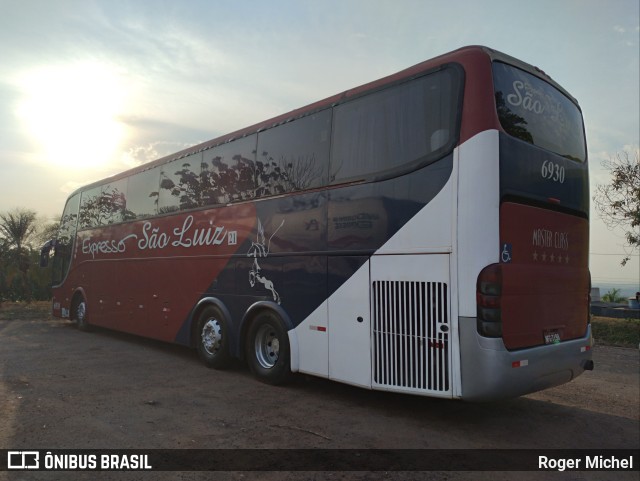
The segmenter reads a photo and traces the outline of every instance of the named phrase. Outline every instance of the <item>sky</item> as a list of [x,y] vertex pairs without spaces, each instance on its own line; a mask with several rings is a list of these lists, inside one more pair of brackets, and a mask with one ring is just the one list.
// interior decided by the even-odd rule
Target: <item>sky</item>
[[[596,185],[610,182],[602,162],[621,152],[638,152],[640,124],[639,77],[639,1],[633,0],[539,0],[532,2],[508,0],[294,0],[290,1],[216,0],[0,0],[0,213],[16,208],[34,209],[43,219],[58,219],[68,194],[82,185],[300,107],[466,45],[483,44],[540,67],[576,97],[582,108],[586,126],[592,193]],[[640,284],[639,256],[637,250],[624,268],[619,263],[625,254],[623,230],[609,231],[592,206],[591,223],[590,267],[594,285]]]

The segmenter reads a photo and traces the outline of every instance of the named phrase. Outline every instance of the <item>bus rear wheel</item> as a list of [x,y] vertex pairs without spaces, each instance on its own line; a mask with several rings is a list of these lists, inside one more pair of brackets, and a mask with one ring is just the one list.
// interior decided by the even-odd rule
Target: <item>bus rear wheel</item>
[[227,323],[219,308],[213,306],[207,306],[201,313],[198,319],[197,332],[197,349],[200,360],[207,366],[216,369],[221,369],[226,368],[230,364],[231,358],[229,353],[228,330]]
[[290,360],[290,349],[288,335],[282,321],[274,312],[261,312],[253,321],[249,329],[245,346],[245,352],[247,361],[252,374],[259,380],[267,384],[278,385],[285,383],[291,379]]

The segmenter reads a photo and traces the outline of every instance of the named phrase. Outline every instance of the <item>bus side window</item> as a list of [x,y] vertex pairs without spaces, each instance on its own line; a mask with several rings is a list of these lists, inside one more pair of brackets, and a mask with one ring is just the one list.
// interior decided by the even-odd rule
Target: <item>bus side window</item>
[[74,242],[76,234],[78,217],[78,211],[81,194],[76,194],[69,199],[66,205],[60,222],[60,226],[57,234],[57,238],[54,244],[54,250],[55,254],[53,259],[52,280],[53,286],[61,283],[66,275],[70,265]]
[[258,156],[257,166],[263,173],[263,178],[268,179],[260,186],[262,195],[276,195],[282,193],[303,190],[327,185],[329,156],[331,120],[332,115],[331,108],[326,110],[283,124],[259,133],[258,138]]
[[95,188],[83,191],[81,194],[81,198],[78,219],[78,229],[94,227],[100,225],[99,202],[101,191],[101,187],[95,187]]
[[89,228],[103,226],[128,220],[127,216],[126,205],[127,180],[126,178],[87,190],[82,193],[79,215],[79,228]]
[[453,135],[456,130],[460,99],[461,76],[453,69],[446,69],[348,101],[335,107],[331,159],[331,183],[337,183],[367,179],[402,169],[415,168],[425,162],[437,160],[452,149],[456,140]]
[[159,214],[195,208],[200,205],[199,199],[200,185],[200,173],[202,161],[202,153],[197,153],[187,157],[175,160],[161,166],[160,171],[159,206]]
[[126,209],[127,203],[126,195],[127,191],[127,185],[128,179],[124,178],[102,186],[100,196],[102,208],[104,213],[99,225],[107,225],[115,223],[123,222],[130,219]]
[[430,139],[430,145],[431,151],[436,151],[441,148],[445,146],[449,141],[449,133],[447,129],[438,129],[432,133]]
[[132,219],[144,219],[158,214],[159,190],[159,182],[160,168],[156,167],[136,174],[132,176],[128,179],[127,197],[127,210]]
[[220,145],[204,152],[200,175],[200,187],[201,191],[200,204],[204,206],[209,205],[225,204],[236,201],[250,200],[257,196],[257,183],[255,155],[256,151],[256,134]]

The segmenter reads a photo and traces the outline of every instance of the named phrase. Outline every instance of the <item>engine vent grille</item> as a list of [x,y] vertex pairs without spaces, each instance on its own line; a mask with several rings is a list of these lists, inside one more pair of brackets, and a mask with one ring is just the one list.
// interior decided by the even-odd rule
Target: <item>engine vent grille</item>
[[373,333],[373,380],[375,385],[414,390],[443,392],[450,390],[448,289],[446,283],[438,282],[392,281],[374,281],[372,297]]

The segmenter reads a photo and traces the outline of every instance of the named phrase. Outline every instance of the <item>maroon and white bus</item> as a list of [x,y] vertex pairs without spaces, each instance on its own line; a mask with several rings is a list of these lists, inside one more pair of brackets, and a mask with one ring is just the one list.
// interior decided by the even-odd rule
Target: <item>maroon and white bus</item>
[[277,385],[297,371],[367,388],[441,397],[484,400],[515,396],[568,382],[593,366],[590,350],[588,244],[589,197],[587,155],[582,115],[576,100],[541,70],[487,47],[467,47],[422,63],[405,70],[81,188],[67,200],[58,237],[43,248],[43,260],[53,254],[53,315],[74,320],[83,328],[94,325],[194,347],[207,365],[223,369],[232,358],[244,359],[257,379]]

